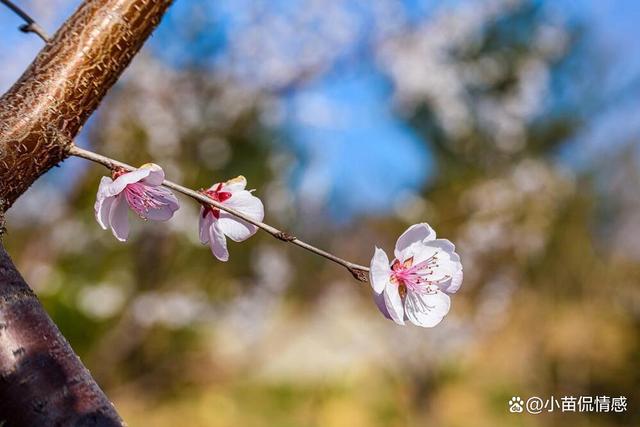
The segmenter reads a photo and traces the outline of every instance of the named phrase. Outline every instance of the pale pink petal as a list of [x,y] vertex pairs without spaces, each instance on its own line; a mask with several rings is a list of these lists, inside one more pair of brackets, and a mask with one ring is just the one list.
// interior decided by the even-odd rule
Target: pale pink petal
[[460,265],[459,269],[455,272],[450,283],[446,288],[442,289],[445,292],[450,293],[454,293],[458,291],[463,281],[463,270],[461,264]]
[[433,327],[440,323],[444,316],[449,312],[450,306],[450,299],[448,295],[442,292],[438,291],[428,294],[423,294],[409,291],[406,296],[404,306],[406,315],[409,321],[418,326],[427,327]]
[[[249,192],[245,190],[234,192],[231,198],[224,202],[224,205],[234,209],[246,215],[256,221],[261,222],[264,217],[264,208],[261,200],[254,196]],[[219,225],[223,233],[236,242],[244,241],[256,233],[257,227],[226,212],[220,211]]]
[[382,293],[388,283],[389,283],[391,272],[388,256],[383,250],[376,247],[375,251],[370,263],[370,282],[374,292],[378,294]]
[[114,199],[115,198],[109,195],[108,188],[112,182],[111,178],[107,177],[102,177],[99,187],[94,207],[96,220],[105,231],[109,226],[109,212]]
[[451,276],[451,279],[445,282],[438,285],[441,290],[450,294],[457,292],[461,286],[463,279],[463,268],[458,254],[454,252],[455,253],[450,254],[450,264],[448,267],[450,270],[448,274]]
[[[442,283],[441,289],[451,293],[455,292],[459,288],[461,281],[461,277],[459,272],[462,268],[458,254],[454,252],[455,246],[448,239],[437,239],[428,242],[422,245],[413,245],[406,252],[411,254],[414,258],[414,263],[420,262],[432,257],[436,259],[435,265],[431,269],[431,273],[425,278],[428,280]],[[456,276],[457,287],[452,288],[456,290],[449,291],[449,285]]]
[[101,200],[97,200],[94,206],[95,210],[96,219],[102,229],[106,230],[110,227],[109,217],[109,213],[112,207],[113,202],[115,201],[116,197],[109,197]]
[[419,223],[411,226],[398,238],[394,253],[396,259],[403,261],[409,257],[405,257],[404,252],[408,250],[413,244],[429,241],[435,239],[436,235],[435,231],[426,223]]
[[154,190],[154,199],[162,206],[155,208],[148,208],[141,217],[156,221],[165,221],[170,219],[179,208],[178,200],[172,192],[166,188],[162,187],[156,187]]
[[[241,212],[256,221],[262,222],[264,218],[264,207],[260,199],[254,196],[249,191],[241,190],[233,193],[231,197],[223,203],[224,205]],[[221,212],[221,219],[224,214],[229,215],[224,212]]]
[[376,304],[379,310],[387,319],[392,320],[393,320],[390,315],[389,312],[386,307],[384,294],[382,293],[379,294],[374,292],[373,295],[374,301]]
[[449,255],[436,246],[431,245],[432,242],[425,243],[421,242],[415,242],[403,250],[400,254],[401,258],[397,258],[402,262],[403,262],[411,258],[414,265],[435,257],[439,259],[449,259]]
[[223,184],[222,191],[234,192],[238,191],[245,190],[247,183],[247,179],[241,175],[228,181]]
[[148,175],[141,180],[145,183],[152,186],[159,186],[164,182],[165,176],[163,169],[159,165],[152,163],[148,163],[141,166],[138,170],[144,169],[149,171]]
[[100,182],[96,198],[101,199],[115,195],[114,194],[111,188],[113,181],[110,177],[104,176],[103,176],[100,181]]
[[112,195],[118,194],[123,191],[126,186],[140,181],[150,175],[151,169],[147,168],[143,168],[130,172],[124,173],[114,180],[110,187],[110,191]]
[[439,248],[440,249],[445,252],[450,253],[454,253],[455,251],[455,246],[452,242],[447,239],[437,239],[426,242],[427,245]]
[[204,207],[201,207],[200,211],[199,220],[199,237],[202,244],[207,244],[209,241],[209,228],[212,227],[215,218],[211,212],[207,212],[203,218],[203,214],[205,211]]
[[209,244],[213,254],[218,260],[223,261],[228,261],[229,256],[226,239],[224,235],[218,226],[216,221],[212,225],[209,229]]
[[128,205],[123,194],[117,196],[112,204],[109,215],[109,222],[113,235],[120,241],[126,241],[129,233],[128,210]]
[[257,232],[257,227],[245,221],[232,216],[229,214],[221,212],[218,222],[219,226],[223,233],[235,242],[241,242],[247,239]]
[[156,221],[166,221],[172,218],[174,213],[178,210],[178,204],[177,203],[173,204],[167,205],[157,208],[151,208],[147,210],[142,218]]
[[102,177],[100,183],[97,195],[97,198],[103,198],[116,196],[124,190],[125,186],[118,184],[109,177]]
[[388,313],[394,322],[400,325],[404,325],[404,310],[402,300],[399,293],[398,286],[388,282],[383,292],[385,305],[387,309]]

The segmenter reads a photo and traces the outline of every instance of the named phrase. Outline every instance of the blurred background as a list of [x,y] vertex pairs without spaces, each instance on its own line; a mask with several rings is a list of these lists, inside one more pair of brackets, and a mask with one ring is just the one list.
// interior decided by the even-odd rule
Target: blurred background
[[[218,263],[197,239],[198,206],[185,198],[175,218],[165,225],[134,220],[130,241],[123,245],[98,227],[92,210],[99,179],[106,170],[74,158],[49,173],[16,203],[8,218],[7,249],[56,322],[131,426],[589,426],[640,425],[640,183],[638,139],[640,135],[640,46],[637,42],[640,4],[633,1],[535,0],[438,1],[416,0],[177,0],[157,31],[84,130],[77,144],[133,164],[159,162],[171,179],[198,189],[243,173],[265,203],[267,221],[350,260],[368,265],[375,244],[391,251],[398,235],[411,223],[426,221],[457,246],[465,267],[465,281],[444,321],[436,328],[399,327],[381,316],[373,303],[369,287],[358,284],[342,268],[260,233],[244,244],[230,244],[231,262]],[[507,402],[512,396],[554,398],[565,396],[627,396],[629,409],[623,414],[509,414]],[[0,91],[9,88],[42,46],[40,39],[15,30],[21,21],[0,8]],[[78,0],[18,0],[51,34],[79,4]]]

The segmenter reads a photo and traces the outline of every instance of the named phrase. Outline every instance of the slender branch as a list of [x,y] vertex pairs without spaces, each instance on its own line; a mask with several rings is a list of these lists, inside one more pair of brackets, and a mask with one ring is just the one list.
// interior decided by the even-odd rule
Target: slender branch
[[39,36],[46,44],[50,39],[43,28],[32,18],[25,12],[11,1],[9,0],[0,0],[0,4],[1,3],[5,5],[27,23],[19,27],[20,30],[25,33],[33,33]]
[[[336,263],[344,267],[358,280],[364,282],[368,281],[367,274],[370,268],[350,262],[301,240],[296,237],[265,223],[255,220],[241,212],[212,199],[206,195],[165,179],[163,185],[187,196],[201,203],[208,204],[247,222],[270,234],[279,240],[293,244]],[[71,145],[68,149],[68,154],[86,159],[103,165],[112,170],[116,168],[122,168],[129,171],[134,171],[136,168],[127,164],[93,152]]]

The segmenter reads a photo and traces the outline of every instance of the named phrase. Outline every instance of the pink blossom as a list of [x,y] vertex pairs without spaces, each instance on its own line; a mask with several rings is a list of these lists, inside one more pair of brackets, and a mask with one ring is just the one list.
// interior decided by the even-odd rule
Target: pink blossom
[[164,173],[161,167],[155,164],[145,164],[135,171],[129,172],[122,170],[116,170],[112,175],[113,179],[108,177],[103,177],[100,183],[94,208],[97,221],[104,230],[111,228],[113,235],[120,241],[126,241],[129,233],[128,208],[132,209],[140,217],[146,220],[165,221],[171,218],[179,206],[178,201],[171,191],[161,185],[164,180]]
[[[237,242],[244,241],[256,233],[257,227],[228,213],[209,205],[203,205],[200,212],[199,231],[201,243],[209,245],[214,256],[221,261],[227,261],[230,256],[227,247],[226,236]],[[262,202],[245,189],[247,182],[243,175],[223,183],[217,183],[204,192],[208,197],[242,213],[255,221],[262,222],[264,215],[264,208]]]
[[387,255],[383,250],[376,247],[370,266],[370,280],[374,293],[374,299],[380,310],[386,317],[401,325],[407,320],[418,326],[429,327],[436,326],[450,310],[450,298],[448,294],[453,294],[460,288],[463,278],[463,271],[459,256],[455,251],[455,246],[447,239],[437,239],[434,231],[426,222],[412,226],[403,233],[397,241],[394,253],[395,259],[390,263]]

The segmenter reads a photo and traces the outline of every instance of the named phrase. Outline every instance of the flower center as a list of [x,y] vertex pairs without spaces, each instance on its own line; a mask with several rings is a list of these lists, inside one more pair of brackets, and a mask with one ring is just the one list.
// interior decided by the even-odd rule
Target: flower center
[[124,192],[125,197],[130,207],[143,218],[145,218],[144,213],[147,213],[151,209],[159,209],[169,204],[165,200],[163,192],[158,188],[149,186],[141,183],[133,183],[126,186]]
[[437,252],[426,260],[414,265],[414,261],[413,256],[402,262],[396,259],[392,265],[391,282],[399,285],[399,292],[402,297],[406,296],[407,291],[422,293],[435,293],[438,289],[437,284],[449,279],[448,274],[439,280],[429,280],[427,277],[439,266]]
[[[205,190],[201,192],[206,195],[213,200],[218,202],[223,203],[232,197],[232,192],[221,191],[223,184],[219,183],[214,190]],[[202,213],[203,219],[210,211],[216,219],[220,219],[220,209],[219,209],[207,204],[203,204],[204,209]]]

